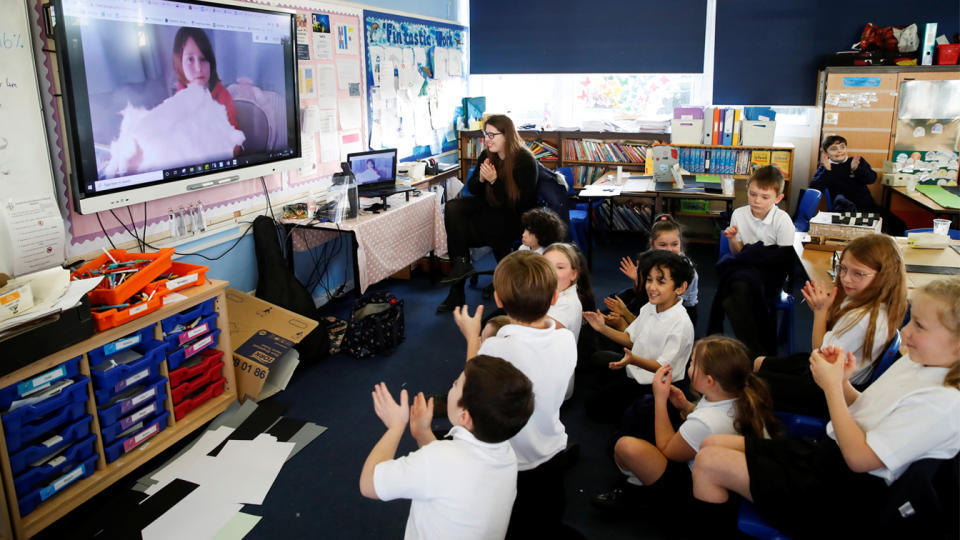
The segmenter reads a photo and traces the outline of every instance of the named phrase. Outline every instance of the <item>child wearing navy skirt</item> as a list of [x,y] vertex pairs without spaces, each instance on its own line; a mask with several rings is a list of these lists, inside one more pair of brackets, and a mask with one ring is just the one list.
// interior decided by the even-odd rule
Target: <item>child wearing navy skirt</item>
[[885,505],[890,487],[914,462],[924,459],[951,459],[960,449],[960,278],[933,281],[914,294],[910,322],[902,331],[903,343],[908,352],[862,393],[855,390],[848,380],[856,365],[853,355],[834,345],[810,354],[811,371],[818,386],[823,390],[830,414],[826,437],[816,444],[797,439],[767,440],[729,435],[708,436],[696,458],[693,475],[695,497],[709,503],[726,503],[731,490],[754,502],[759,513],[781,532],[797,538],[824,534],[824,524],[829,524],[830,536],[846,533],[864,533],[865,528],[882,523],[880,515]]

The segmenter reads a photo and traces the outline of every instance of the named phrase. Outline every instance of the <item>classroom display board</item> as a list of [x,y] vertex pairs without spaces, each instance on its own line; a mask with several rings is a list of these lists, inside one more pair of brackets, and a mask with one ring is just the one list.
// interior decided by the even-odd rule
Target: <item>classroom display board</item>
[[331,175],[339,171],[341,162],[346,161],[347,154],[366,150],[365,141],[362,70],[363,56],[360,26],[362,10],[339,5],[320,4],[313,2],[281,0],[277,7],[296,9],[297,15],[297,51],[302,119],[302,146],[304,166],[290,176],[290,185],[295,186],[319,179],[329,181]]
[[467,28],[459,25],[364,10],[364,41],[366,48],[366,77],[368,97],[369,145],[372,149],[397,148],[399,159],[416,159],[457,148],[456,128],[457,110],[463,97],[467,96],[467,78],[469,74],[467,63]]
[[[168,217],[170,211],[201,202],[208,217],[225,216],[264,202],[264,184],[273,199],[301,192],[306,186],[322,191],[348,152],[360,150],[366,139],[362,81],[363,49],[359,33],[362,9],[298,0],[277,0],[268,4],[276,8],[296,11],[298,15],[298,52],[302,137],[305,166],[297,170],[248,180],[93,215],[80,215],[74,209],[69,182],[70,171],[61,112],[62,103],[58,95],[56,56],[52,40],[46,36],[42,0],[25,0],[32,34],[38,42],[36,63],[50,159],[37,162],[50,162],[60,212],[66,219],[66,258],[81,256],[99,249],[104,239],[103,230],[121,242],[133,240],[124,227],[135,223],[139,234],[165,233],[170,227]],[[25,139],[42,146],[42,132]],[[249,1],[261,6],[266,3]]]

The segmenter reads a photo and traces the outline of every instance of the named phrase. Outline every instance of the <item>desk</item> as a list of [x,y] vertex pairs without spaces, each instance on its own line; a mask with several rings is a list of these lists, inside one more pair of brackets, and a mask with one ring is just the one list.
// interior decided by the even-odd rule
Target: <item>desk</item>
[[332,239],[343,233],[349,233],[351,237],[354,286],[355,293],[359,296],[372,284],[380,281],[416,262],[426,254],[441,255],[446,254],[446,235],[438,193],[424,190],[420,196],[411,197],[409,202],[403,201],[403,193],[390,198],[391,209],[377,214],[361,212],[357,218],[345,220],[338,224],[311,220],[282,220],[289,232],[288,246],[292,251],[306,251],[314,246]]
[[[728,213],[732,211],[734,196],[730,195],[711,193],[703,191],[681,191],[668,190],[664,191],[622,192],[616,195],[605,195],[600,193],[588,195],[577,195],[587,200],[592,205],[592,199],[639,198],[654,199],[654,217],[666,211],[670,211],[670,201],[677,199],[704,200],[709,201],[724,201]],[[588,210],[587,215],[588,220],[587,227],[587,254],[588,267],[592,268],[592,212]],[[613,208],[611,204],[608,219],[612,224],[613,218]],[[703,214],[709,217],[710,214]]]
[[[901,248],[905,264],[960,267],[960,255],[953,248],[939,249],[923,249],[907,247],[905,238],[899,237],[895,239]],[[828,273],[832,268],[831,258],[834,252],[809,249],[804,249],[801,239],[805,233],[796,233],[794,245],[798,257],[809,279],[824,282],[834,282]],[[945,274],[907,273],[907,284],[909,289],[919,288],[933,280],[952,276]],[[960,241],[951,241],[951,244],[960,246]]]
[[911,193],[907,193],[906,187],[900,186],[891,186],[883,184],[882,207],[890,211],[892,199],[894,193],[916,205],[932,213],[936,216],[951,220],[953,229],[960,229],[960,209],[947,208],[940,205],[922,193],[918,192]]

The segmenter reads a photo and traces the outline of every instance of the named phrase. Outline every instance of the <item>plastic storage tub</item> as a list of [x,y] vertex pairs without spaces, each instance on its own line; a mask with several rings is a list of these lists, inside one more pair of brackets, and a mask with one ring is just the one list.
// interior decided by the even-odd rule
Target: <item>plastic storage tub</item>
[[200,265],[195,265],[179,262],[173,262],[168,270],[167,274],[175,274],[179,277],[173,278],[165,278],[161,275],[160,279],[155,280],[147,286],[148,290],[156,290],[160,293],[166,293],[179,291],[187,288],[204,284],[206,281],[205,274],[210,268]]
[[34,510],[44,501],[49,499],[69,486],[92,475],[96,469],[96,462],[98,458],[96,454],[86,459],[52,482],[45,486],[31,492],[27,495],[17,499],[21,517],[26,516]]
[[[109,288],[105,279],[97,287],[88,293],[91,303],[97,305],[111,305],[120,304],[124,302],[170,268],[174,248],[164,248],[155,253],[129,253],[124,250],[110,250],[109,255],[119,263],[140,260],[144,260],[149,262],[121,284],[113,288]],[[75,271],[72,275],[78,277],[82,277],[112,263],[110,259],[105,253],[85,264]]]
[[222,373],[223,363],[220,361],[213,364],[205,371],[195,378],[186,381],[171,389],[172,400],[174,404],[178,404],[188,396],[198,391],[203,387],[211,382],[220,378]]
[[119,421],[121,417],[138,408],[143,406],[153,399],[166,395],[166,378],[160,378],[148,381],[143,384],[136,387],[136,391],[132,391],[130,395],[108,406],[105,406],[98,409],[98,414],[102,425],[108,425],[113,424]]
[[105,447],[106,462],[111,463],[151,438],[164,429],[165,429],[169,415],[169,412],[164,412],[154,418],[141,430],[135,434],[121,439]]
[[101,431],[104,444],[109,444],[113,442],[125,431],[138,422],[156,415],[164,409],[166,394],[161,394],[145,406],[140,408],[128,415],[121,418],[115,423],[102,427]]
[[54,368],[36,376],[7,387],[0,390],[0,410],[5,410],[9,408],[13,401],[17,400],[25,395],[39,390],[64,378],[73,378],[79,374],[79,363],[80,357],[76,357]]
[[177,325],[184,325],[198,318],[206,317],[214,313],[214,306],[215,298],[212,298],[197,305],[192,308],[166,318],[161,321],[162,332],[166,335],[172,333]]
[[12,474],[17,475],[28,467],[32,463],[45,456],[69,445],[90,434],[90,428],[92,420],[92,415],[86,415],[82,419],[67,426],[58,432],[51,432],[25,446],[19,451],[9,456]]
[[218,344],[219,329],[215,329],[201,338],[195,340],[187,346],[168,353],[167,357],[168,367],[169,370],[174,370],[179,368],[183,362],[202,350],[210,348]]
[[163,338],[168,350],[172,351],[190,341],[215,329],[216,327],[216,321],[219,315],[217,312],[213,314],[203,317],[194,327],[177,332],[169,333]]
[[76,378],[72,384],[66,387],[57,394],[37,403],[21,407],[4,415],[2,419],[7,442],[7,452],[12,453],[18,451],[22,445],[66,423],[80,419],[85,413],[85,405],[88,399],[87,386],[89,379],[81,376]]
[[179,421],[181,419],[193,410],[205,403],[214,397],[219,396],[223,391],[225,383],[225,378],[221,378],[211,383],[197,395],[186,399],[181,403],[174,407],[174,418]]
[[18,495],[25,495],[50,479],[67,471],[74,463],[78,463],[95,454],[95,446],[96,436],[91,434],[74,443],[61,454],[36,467],[30,467],[14,479],[15,490]]
[[187,367],[185,365],[175,370],[169,372],[170,387],[174,388],[186,381],[202,374],[209,370],[216,362],[222,364],[223,351],[211,349],[205,349],[195,355],[194,360],[199,360],[197,364]]
[[148,340],[130,348],[143,356],[129,364],[117,365],[107,371],[101,371],[97,369],[110,359],[105,360],[99,364],[91,366],[91,375],[93,379],[94,393],[97,404],[102,404],[108,402],[110,398],[125,389],[141,381],[157,377],[159,372],[159,365],[164,359],[166,348],[165,343],[155,340]]

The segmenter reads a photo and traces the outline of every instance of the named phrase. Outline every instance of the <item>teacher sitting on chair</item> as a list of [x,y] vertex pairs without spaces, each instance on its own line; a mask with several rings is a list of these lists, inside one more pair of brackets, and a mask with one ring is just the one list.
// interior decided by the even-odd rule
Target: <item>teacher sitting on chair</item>
[[485,149],[478,158],[478,166],[473,171],[465,188],[474,196],[457,198],[446,202],[445,216],[448,250],[452,263],[451,273],[440,283],[451,284],[449,295],[437,308],[437,312],[446,312],[465,303],[464,282],[475,273],[470,258],[469,248],[491,246],[498,261],[509,252],[522,233],[520,215],[536,204],[538,171],[536,159],[523,143],[511,119],[504,115],[491,115],[484,123]]

